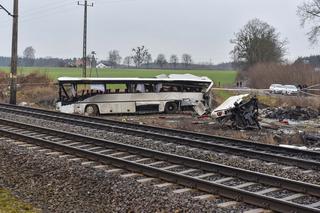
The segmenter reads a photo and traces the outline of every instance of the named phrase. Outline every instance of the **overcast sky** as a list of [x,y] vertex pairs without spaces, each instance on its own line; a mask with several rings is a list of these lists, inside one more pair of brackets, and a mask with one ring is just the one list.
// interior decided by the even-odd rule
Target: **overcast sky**
[[[297,7],[304,0],[186,0],[94,0],[94,7],[88,9],[88,52],[95,50],[99,59],[106,59],[108,51],[112,49],[117,49],[123,57],[131,54],[131,49],[139,45],[145,45],[150,51],[154,59],[160,53],[164,53],[168,58],[173,53],[180,56],[184,53],[190,53],[196,62],[209,62],[218,63],[232,60],[229,53],[232,49],[230,42],[236,32],[251,19],[258,18],[269,23],[281,33],[281,37],[289,40],[287,58],[291,61],[300,56],[307,56],[313,54],[318,54],[318,47],[312,47],[309,43],[306,36],[307,29],[301,29],[296,13]],[[77,2],[72,0],[20,0],[19,55],[21,55],[26,46],[33,46],[36,50],[36,57],[43,57],[50,56],[57,57],[82,57],[83,7],[77,6]],[[12,22],[10,17],[0,10],[0,55],[9,57],[11,49],[11,28]],[[0,0],[0,3],[12,10],[12,0]]]

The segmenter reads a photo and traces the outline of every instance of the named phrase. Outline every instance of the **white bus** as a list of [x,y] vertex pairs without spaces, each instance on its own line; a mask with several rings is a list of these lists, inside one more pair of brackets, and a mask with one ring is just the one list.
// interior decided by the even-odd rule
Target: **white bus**
[[170,75],[160,75],[154,78],[82,78],[64,77],[58,78],[59,92],[59,99],[57,103],[57,110],[61,112],[69,113],[93,115],[106,114],[139,113],[160,113],[158,112],[172,113],[189,108],[200,105],[200,108],[205,108],[209,103],[209,97],[208,93],[213,85],[213,81],[206,77],[199,77],[189,74],[174,74]]

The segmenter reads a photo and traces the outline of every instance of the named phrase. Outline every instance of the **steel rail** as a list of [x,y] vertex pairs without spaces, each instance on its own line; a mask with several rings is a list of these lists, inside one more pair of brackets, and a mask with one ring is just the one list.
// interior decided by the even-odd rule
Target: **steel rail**
[[320,186],[316,185],[269,175],[228,166],[210,162],[176,155],[153,150],[136,146],[119,143],[110,140],[98,139],[93,137],[57,130],[47,128],[4,119],[0,119],[0,124],[24,129],[55,136],[60,137],[74,141],[80,141],[87,144],[92,144],[106,148],[116,149],[120,151],[125,151],[134,154],[138,154],[147,157],[155,158],[159,160],[164,160],[169,162],[202,169],[211,172],[216,172],[224,175],[236,177],[248,181],[252,181],[277,187],[281,187],[292,191],[301,192],[320,197]]
[[[58,143],[28,135],[23,134],[0,128],[0,134],[6,137],[37,144],[37,145],[85,158],[107,164],[111,164],[115,166],[120,167],[133,172],[140,172],[146,175],[159,178],[171,182],[177,183],[184,186],[194,188],[206,192],[220,195],[224,197],[247,203],[276,211],[285,212],[320,212],[320,210],[312,207],[299,204],[254,193],[228,186],[173,172],[140,164],[126,160],[104,155]],[[94,142],[99,146],[103,145],[109,148],[113,148],[119,150],[125,150],[131,153],[138,153],[143,156],[150,157],[161,160],[165,159],[166,161],[186,165],[207,171],[215,171],[221,173],[226,173],[223,171],[230,171],[234,168],[224,166],[216,165],[206,162],[159,152],[121,144],[104,140],[101,140],[70,133],[42,128],[17,122],[10,121],[1,119],[3,125],[31,130],[35,132],[45,133],[56,136],[66,136],[62,138],[71,138],[75,141],[84,141],[84,143],[90,143]],[[282,185],[290,186],[294,188],[297,187],[295,191],[299,191],[299,187],[305,185],[304,192],[310,187],[311,193],[319,195],[319,186],[269,176],[237,169],[236,175],[251,174],[253,179],[258,180],[263,176],[265,181],[269,179],[276,185],[279,180],[281,187],[286,188]],[[246,179],[251,179],[247,177]]]
[[[0,110],[25,115],[27,114],[36,117],[57,121],[61,121],[98,129],[106,130],[106,128],[110,128],[114,131],[119,131],[126,134],[130,134],[139,135],[143,137],[154,138],[158,139],[160,138],[166,141],[203,149],[205,149],[217,152],[221,152],[248,157],[254,158],[270,162],[274,162],[292,166],[295,166],[306,169],[311,169],[320,170],[320,161],[298,158],[302,155],[306,156],[307,155],[320,160],[320,153],[316,152],[286,148],[283,147],[250,142],[250,149],[248,149],[248,141],[239,140],[221,137],[220,139],[227,142],[226,144],[203,141],[200,139],[190,139],[172,135],[168,135],[158,132],[154,132],[138,128],[137,129],[124,127],[120,126],[129,124],[115,121],[111,121],[97,118],[91,118],[80,116],[78,116],[31,108],[20,107],[12,109],[10,105],[5,105],[5,107],[0,103]],[[247,143],[245,147],[241,147],[242,143],[236,145],[238,146],[227,145],[231,142],[234,144],[240,142],[238,141]],[[286,151],[296,155],[293,157],[278,154],[285,154]],[[115,125],[105,124],[105,121],[118,123]],[[200,136],[212,137],[217,138],[214,136],[200,134]],[[166,131],[176,131],[178,130],[163,129]],[[191,133],[194,135],[199,136],[199,134]],[[145,128],[150,126],[141,126]],[[177,131],[182,134],[180,130]],[[161,128],[155,128],[158,130]],[[272,153],[265,152],[267,151]]]

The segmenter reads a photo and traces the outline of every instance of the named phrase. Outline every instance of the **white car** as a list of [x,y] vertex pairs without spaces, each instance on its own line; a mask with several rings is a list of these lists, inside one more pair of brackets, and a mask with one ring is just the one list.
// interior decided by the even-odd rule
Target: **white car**
[[283,85],[281,84],[272,84],[269,89],[271,93],[280,94],[282,94],[284,89],[285,89]]
[[298,94],[299,91],[297,87],[293,85],[284,85],[283,88],[282,94],[287,95]]

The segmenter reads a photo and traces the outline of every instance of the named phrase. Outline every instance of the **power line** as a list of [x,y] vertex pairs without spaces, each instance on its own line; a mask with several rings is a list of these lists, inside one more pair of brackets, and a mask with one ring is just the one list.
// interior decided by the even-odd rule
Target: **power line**
[[[72,2],[67,2],[64,0],[63,1],[57,2],[52,2],[48,4],[42,5],[39,7],[29,10],[21,10],[19,16],[19,23],[23,23],[31,21],[42,21],[42,19],[40,18],[47,17],[52,17],[52,15],[59,14],[65,12],[72,12],[67,9],[70,9],[72,5]],[[126,2],[135,2],[140,0],[109,0],[103,1],[105,0],[100,0],[98,4],[108,4]],[[0,26],[7,27],[9,27],[8,22],[4,20],[0,20]],[[99,1],[94,1],[97,2]]]
[[[44,17],[48,17],[51,16],[57,12],[62,12],[66,10],[61,10],[61,8],[71,7],[73,5],[69,3],[71,2],[61,2],[55,5],[52,5],[52,3],[50,7],[48,7],[49,5],[44,6],[44,5],[33,10],[29,10],[23,13],[24,12],[20,12],[19,17],[20,23],[21,21],[23,22],[36,19],[39,19],[40,22],[42,20],[38,18]],[[7,24],[8,22],[3,20],[3,21],[0,22],[0,26],[8,26]],[[38,10],[41,8],[42,8],[42,10]],[[68,5],[69,4],[71,5]]]
[[87,7],[93,7],[93,3],[92,3],[88,5],[88,1],[86,0],[85,0],[84,4],[80,4],[79,0],[77,5],[84,6],[84,22],[83,39],[83,56],[82,60],[83,64],[82,63],[83,69],[83,77],[86,77],[87,61]]
[[37,7],[31,8],[25,8],[25,9],[20,11],[20,14],[31,14],[40,12],[47,11],[53,8],[60,7],[69,4],[73,5],[73,2],[69,2],[64,0],[60,0],[60,1],[55,0],[55,1],[45,4],[41,5],[37,5]]
[[13,17],[13,13],[12,15],[4,6],[0,4],[0,9],[4,10],[8,15]]

